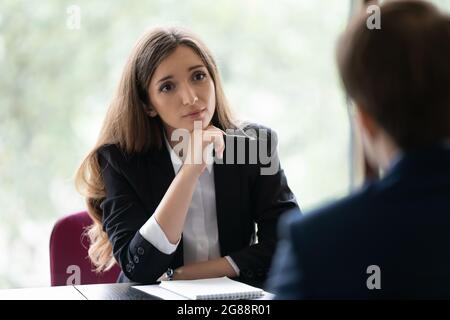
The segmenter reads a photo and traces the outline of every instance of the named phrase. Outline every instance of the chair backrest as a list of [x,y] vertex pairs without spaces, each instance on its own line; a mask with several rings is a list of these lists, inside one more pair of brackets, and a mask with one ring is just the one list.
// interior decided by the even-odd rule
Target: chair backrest
[[120,268],[116,265],[108,271],[99,274],[93,271],[94,268],[88,256],[89,241],[88,237],[84,233],[86,227],[92,224],[92,220],[89,216],[87,212],[78,212],[59,219],[55,224],[53,228],[50,240],[50,260],[51,286],[68,285],[93,284],[104,283],[115,283],[120,272]]

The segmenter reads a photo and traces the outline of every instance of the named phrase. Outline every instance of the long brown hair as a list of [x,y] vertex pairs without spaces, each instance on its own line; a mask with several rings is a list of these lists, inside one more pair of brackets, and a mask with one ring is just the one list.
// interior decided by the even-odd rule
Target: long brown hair
[[97,156],[98,149],[107,144],[114,144],[128,154],[144,152],[150,149],[161,148],[163,136],[161,119],[157,116],[153,118],[146,113],[151,107],[147,89],[154,73],[159,64],[180,45],[186,45],[199,55],[206,67],[215,85],[216,106],[212,121],[214,125],[224,130],[228,128],[235,128],[230,109],[224,94],[216,63],[206,46],[192,33],[184,29],[171,27],[173,28],[155,28],[148,31],[138,40],[131,53],[122,74],[120,82],[106,115],[98,138],[94,148],[88,154],[81,164],[76,173],[75,182],[77,189],[85,198],[89,214],[95,223],[86,230],[90,240],[89,256],[97,272],[108,270],[116,263],[112,253],[112,246],[102,227],[102,210],[99,206],[105,198],[106,193]]

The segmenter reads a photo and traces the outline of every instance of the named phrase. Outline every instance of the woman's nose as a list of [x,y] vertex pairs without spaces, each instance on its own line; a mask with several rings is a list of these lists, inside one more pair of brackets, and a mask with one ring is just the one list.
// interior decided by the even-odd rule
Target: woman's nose
[[181,91],[182,99],[182,104],[187,106],[195,104],[198,99],[198,98],[195,93],[195,92],[189,85],[185,85],[182,89]]

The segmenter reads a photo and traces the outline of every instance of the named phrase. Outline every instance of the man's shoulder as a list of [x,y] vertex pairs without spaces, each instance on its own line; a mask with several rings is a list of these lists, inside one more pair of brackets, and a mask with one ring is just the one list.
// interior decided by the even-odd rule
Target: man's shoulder
[[329,235],[331,233],[345,232],[351,224],[355,227],[364,220],[364,216],[374,205],[376,196],[374,193],[374,186],[370,185],[354,193],[339,200],[336,200],[311,210],[307,211],[302,215],[286,215],[282,221],[288,232],[295,236],[301,235],[303,237],[310,236],[315,238]]

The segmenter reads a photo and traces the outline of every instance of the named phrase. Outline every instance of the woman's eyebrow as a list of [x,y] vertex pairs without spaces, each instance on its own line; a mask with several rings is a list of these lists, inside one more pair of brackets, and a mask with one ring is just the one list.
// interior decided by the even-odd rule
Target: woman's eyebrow
[[189,71],[199,68],[205,68],[205,66],[203,65],[194,65],[196,66],[192,66],[188,68],[188,72]]
[[169,79],[174,77],[171,75],[167,75],[169,76],[166,76],[157,81],[157,84],[164,81]]
[[[199,68],[207,68],[203,65],[194,65],[196,66],[192,66],[188,68],[188,72],[189,71]],[[157,81],[157,84],[159,84],[159,83],[172,78],[174,77],[171,75],[167,75],[169,76],[166,76]]]

